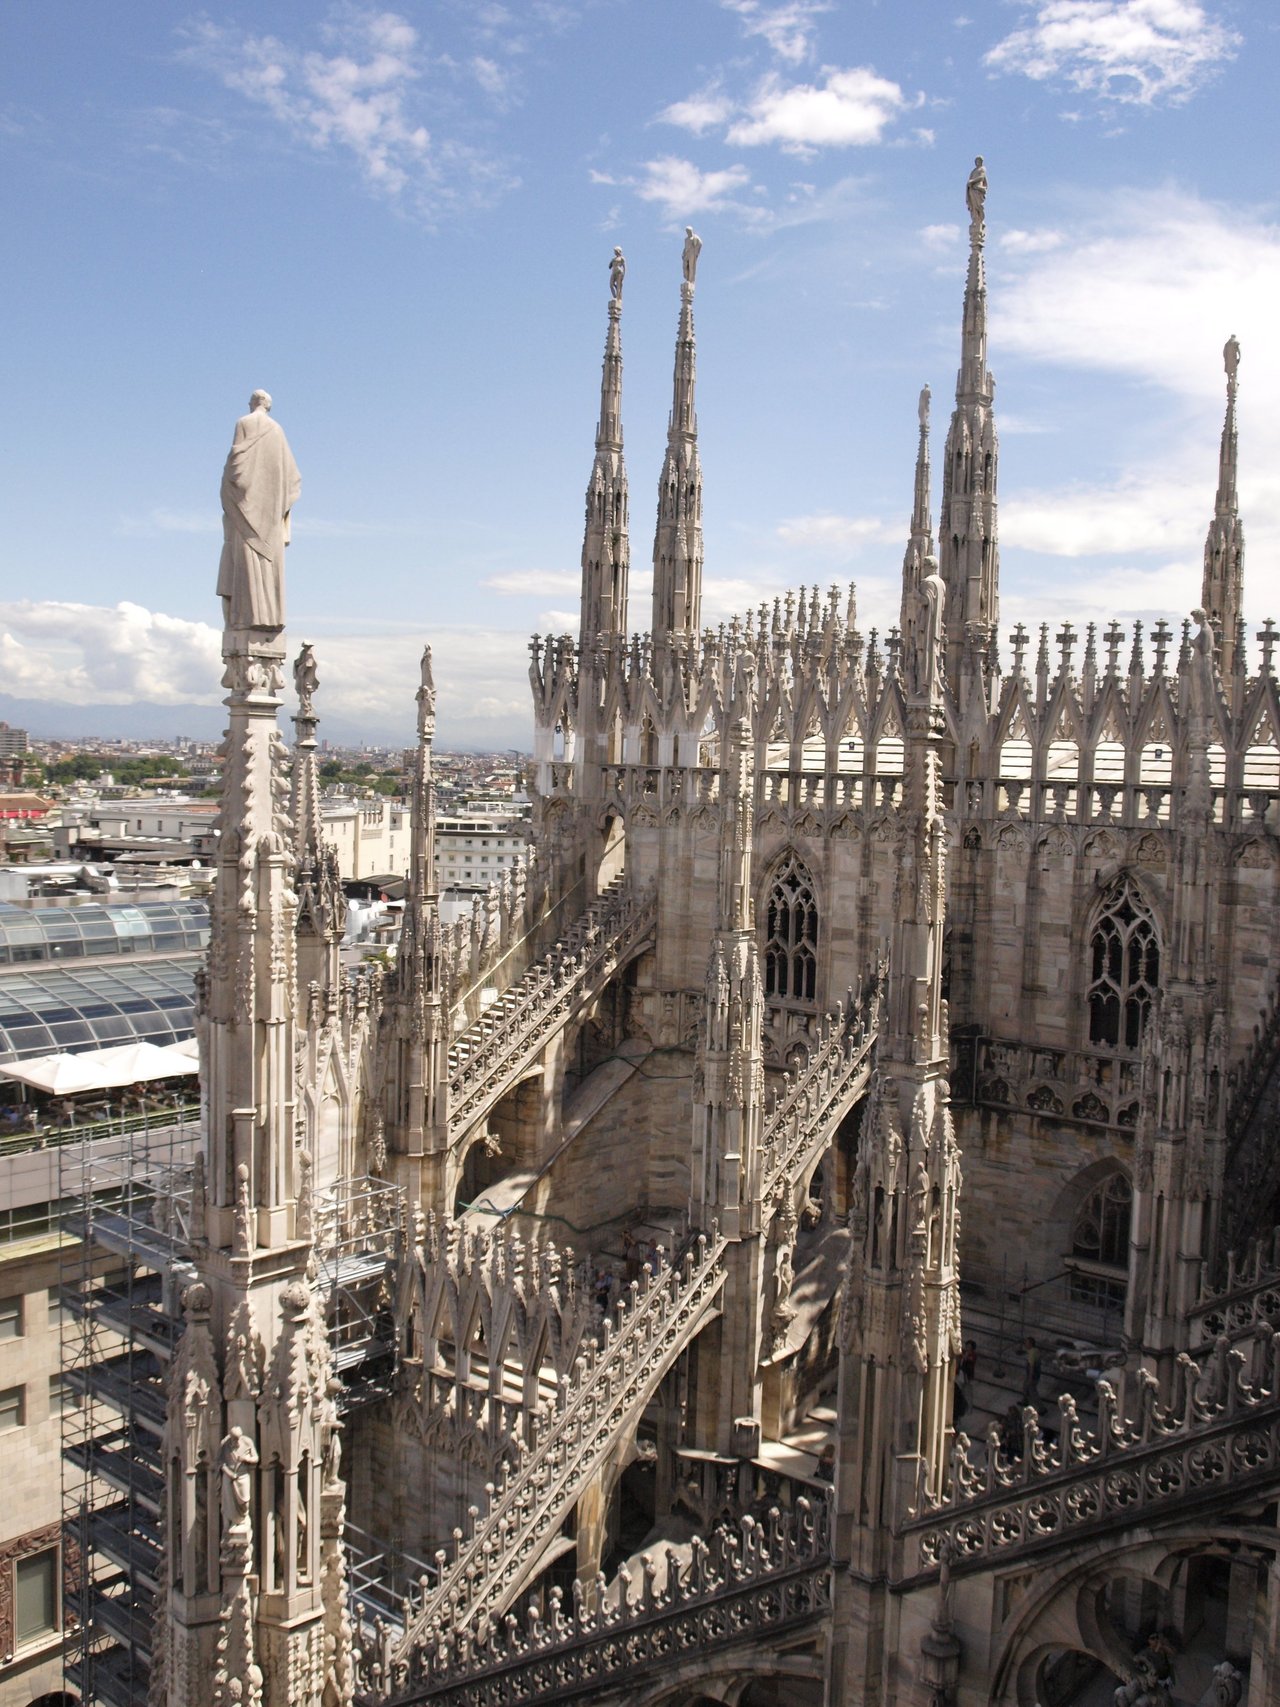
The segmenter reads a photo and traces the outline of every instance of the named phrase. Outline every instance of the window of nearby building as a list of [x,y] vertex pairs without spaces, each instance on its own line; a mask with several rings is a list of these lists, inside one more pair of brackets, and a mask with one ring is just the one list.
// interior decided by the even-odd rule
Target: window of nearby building
[[49,1413],[51,1418],[61,1417],[65,1411],[74,1408],[78,1403],[78,1396],[70,1383],[61,1375],[49,1376]]
[[1071,1292],[1075,1300],[1109,1307],[1122,1306],[1125,1302],[1132,1203],[1132,1187],[1127,1176],[1118,1170],[1109,1174],[1086,1198],[1079,1208],[1072,1229],[1072,1256],[1081,1264],[1072,1271]]
[[1089,1041],[1113,1048],[1136,1050],[1140,1045],[1159,980],[1160,946],[1152,911],[1127,873],[1114,887],[1096,921],[1090,942]]
[[0,1297],[0,1341],[22,1337],[24,1330],[23,1300],[21,1296]]
[[0,1432],[23,1426],[25,1419],[25,1388],[21,1386],[0,1390]]
[[58,1548],[54,1546],[18,1559],[14,1565],[13,1601],[16,1644],[20,1646],[55,1635],[59,1629],[58,1586]]
[[787,854],[773,876],[768,891],[766,909],[765,996],[784,1001],[813,1002],[816,992],[816,965],[819,924],[812,878],[794,852]]

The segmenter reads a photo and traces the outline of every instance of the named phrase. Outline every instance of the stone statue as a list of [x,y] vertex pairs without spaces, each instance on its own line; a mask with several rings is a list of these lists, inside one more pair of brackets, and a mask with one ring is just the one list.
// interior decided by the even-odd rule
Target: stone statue
[[702,241],[695,233],[692,227],[686,227],[686,232],[682,255],[683,275],[685,282],[692,286],[696,283],[696,272]]
[[920,392],[918,403],[918,416],[919,424],[922,429],[928,429],[930,413],[931,389],[927,383]]
[[295,662],[293,671],[295,687],[298,697],[301,715],[308,718],[311,714],[313,697],[319,684],[314,653],[310,644],[304,644]]
[[1241,347],[1233,333],[1228,339],[1223,350],[1224,366],[1230,385],[1235,386],[1241,355]]
[[224,541],[216,590],[223,601],[225,626],[235,629],[279,630],[284,624],[284,554],[289,541],[290,513],[300,493],[300,476],[282,428],[270,418],[271,397],[259,389],[250,398],[250,412],[237,422],[233,442],[223,472],[221,495],[224,518]]
[[988,185],[988,180],[982,155],[975,158],[975,165],[969,176],[966,187],[966,201],[972,227],[982,227],[985,219],[985,202]]
[[609,266],[610,295],[613,300],[621,301],[626,268],[626,262],[620,247],[615,246]]
[[259,1464],[259,1457],[253,1441],[245,1435],[239,1426],[233,1426],[221,1444],[219,1459],[222,1478],[221,1508],[224,1527],[228,1529],[235,1527],[246,1528],[252,1492],[251,1470]]
[[1213,1668],[1211,1683],[1202,1698],[1203,1707],[1236,1707],[1242,1698],[1244,1681],[1241,1673],[1228,1661],[1223,1660]]

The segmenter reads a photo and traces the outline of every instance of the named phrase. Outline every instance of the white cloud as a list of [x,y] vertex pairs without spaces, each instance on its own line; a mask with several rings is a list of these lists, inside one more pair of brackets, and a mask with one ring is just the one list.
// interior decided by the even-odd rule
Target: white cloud
[[722,7],[740,17],[746,35],[761,37],[777,57],[791,64],[798,64],[810,57],[817,18],[833,9],[831,0],[783,0],[782,4],[766,5],[759,0],[721,0]]
[[1012,32],[986,53],[985,63],[995,71],[1020,73],[1037,81],[1062,80],[1075,89],[1117,101],[1149,105],[1165,99],[1173,104],[1187,100],[1240,45],[1240,37],[1192,0],[1041,0],[1032,22]]
[[1108,487],[1071,484],[1043,493],[1022,492],[1002,503],[1000,513],[1001,544],[1035,552],[1071,558],[1102,554],[1130,554],[1175,549],[1202,532],[1211,509],[1212,491],[1206,479],[1200,486],[1159,478],[1150,472],[1127,475]]
[[[427,55],[412,24],[396,14],[353,7],[338,10],[319,30],[328,51],[306,50],[269,35],[252,35],[204,18],[187,27],[185,57],[270,114],[295,141],[320,153],[345,153],[356,161],[366,182],[380,196],[427,216],[465,198],[483,203],[516,183],[499,163],[456,137],[438,137],[426,122],[425,110],[433,104],[433,80],[447,68]],[[478,57],[471,62],[472,73],[491,94],[505,93],[506,74],[493,59]]]
[[[531,718],[525,679],[528,640],[524,630],[434,628],[426,635],[414,624],[352,626],[350,619],[304,617],[290,629],[286,645],[296,649],[300,636],[314,641],[322,684],[316,705],[322,718],[341,720],[361,733],[411,732],[423,638],[433,643],[442,739],[484,744],[527,743]],[[0,681],[8,694],[60,704],[217,705],[223,697],[219,631],[207,623],[179,618],[125,601],[109,607],[66,602],[26,600],[0,603]]]
[[221,533],[221,520],[215,509],[188,511],[179,511],[158,505],[142,515],[122,516],[117,523],[117,532],[129,537],[153,537],[170,533],[206,535]]
[[579,593],[581,583],[580,576],[573,572],[535,569],[508,571],[489,576],[481,583],[484,587],[505,595],[530,596],[550,596],[561,593]]
[[667,215],[674,218],[698,212],[717,211],[730,206],[742,206],[736,199],[739,193],[751,185],[751,174],[744,165],[735,165],[721,170],[703,171],[691,162],[676,156],[663,156],[643,164],[644,177],[633,184],[641,200],[659,203]]
[[727,122],[735,110],[735,103],[727,96],[715,89],[708,89],[670,105],[658,115],[658,120],[686,129],[700,136],[707,130]]
[[190,702],[211,703],[221,697],[220,639],[212,626],[153,612],[126,600],[108,608],[67,602],[25,600],[0,604],[0,652],[6,692],[77,704],[100,703],[122,704],[140,700],[163,704]]
[[870,543],[905,542],[908,530],[905,523],[899,526],[882,518],[864,516],[852,517],[830,512],[817,512],[812,514],[786,519],[777,525],[776,536],[789,546],[812,550],[848,552]]
[[1126,379],[1150,393],[1141,410],[1153,431],[1142,431],[1128,462],[1108,478],[1003,494],[1000,519],[1002,545],[1074,559],[1092,554],[1152,555],[1181,564],[1197,587],[1202,546],[1213,503],[1225,387],[1220,351],[1229,333],[1238,334],[1243,350],[1240,397],[1240,497],[1250,544],[1246,580],[1251,608],[1262,607],[1262,569],[1280,553],[1280,423],[1271,404],[1280,387],[1280,331],[1273,308],[1280,295],[1280,228],[1254,215],[1167,190],[1149,194],[1117,193],[1065,231],[1062,246],[1046,252],[1002,252],[1002,276],[993,281],[993,344],[1041,362],[1108,375],[1108,389]]
[[1061,231],[1047,229],[1028,231],[1015,228],[1003,233],[999,239],[1000,248],[1012,254],[1028,254],[1045,253],[1061,247],[1065,239]]
[[961,228],[958,224],[946,223],[936,223],[921,228],[920,235],[925,244],[932,249],[944,249],[954,246],[961,238]]
[[510,72],[490,57],[476,55],[471,62],[471,68],[477,82],[483,91],[499,101],[504,100],[508,93],[510,78]]
[[910,103],[898,84],[877,75],[871,67],[854,67],[846,69],[824,68],[820,84],[786,84],[774,74],[766,78],[726,134],[730,143],[749,147],[776,142],[787,152],[806,153],[822,147],[862,146],[880,142],[887,127]]

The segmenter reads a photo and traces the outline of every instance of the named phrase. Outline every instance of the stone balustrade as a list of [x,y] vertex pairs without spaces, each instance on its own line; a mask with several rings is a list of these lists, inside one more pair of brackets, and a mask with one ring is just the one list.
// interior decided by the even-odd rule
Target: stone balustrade
[[602,1690],[621,1686],[646,1665],[669,1668],[675,1655],[712,1653],[800,1628],[827,1615],[831,1604],[828,1504],[800,1497],[793,1513],[771,1508],[760,1521],[749,1515],[717,1528],[706,1542],[697,1536],[686,1550],[667,1547],[642,1557],[638,1584],[625,1566],[613,1586],[598,1575],[593,1592],[576,1580],[567,1606],[560,1587],[550,1589],[545,1617],[531,1609],[522,1621],[511,1615],[481,1640],[465,1629],[443,1631],[436,1643],[416,1648],[407,1664],[400,1656],[390,1620],[369,1628],[356,1662],[357,1700],[362,1704],[431,1701],[446,1707],[504,1707],[515,1700],[527,1704],[597,1697]]
[[1025,1109],[1059,1121],[1066,1119],[1091,1127],[1106,1127],[1132,1138],[1138,1122],[1141,1086],[1141,1059],[1116,1052],[1054,1048],[982,1036],[957,1038],[957,1069],[952,1077],[954,1099],[1002,1110]]
[[541,1419],[534,1444],[514,1446],[511,1466],[503,1465],[484,1516],[473,1510],[468,1532],[455,1531],[455,1558],[437,1557],[442,1569],[439,1586],[425,1588],[418,1603],[405,1605],[405,1633],[394,1650],[396,1663],[407,1667],[416,1649],[438,1647],[442,1631],[488,1626],[531,1581],[569,1511],[638,1418],[664,1375],[703,1325],[725,1279],[721,1260],[726,1244],[714,1230],[710,1238],[700,1235],[680,1266],[668,1266],[655,1275],[647,1268],[616,1307],[615,1325],[605,1320],[600,1343],[588,1342],[576,1362],[573,1381],[562,1385],[554,1414]]
[[452,1043],[449,1052],[449,1133],[452,1142],[472,1129],[535,1058],[551,1037],[596,997],[622,964],[652,935],[656,922],[656,895],[651,887],[638,894],[621,882],[582,915],[567,938]]
[[1280,1326],[1280,1226],[1269,1235],[1251,1242],[1242,1253],[1229,1252],[1224,1284],[1215,1290],[1203,1286],[1200,1300],[1190,1313],[1190,1343],[1193,1350],[1213,1344],[1223,1334],[1232,1342]]
[[1187,1510],[1201,1500],[1213,1505],[1246,1489],[1280,1482],[1280,1333],[1255,1347],[1252,1370],[1244,1352],[1221,1342],[1203,1368],[1185,1354],[1178,1358],[1174,1402],[1164,1406],[1157,1381],[1147,1371],[1138,1371],[1137,1416],[1122,1418],[1112,1385],[1098,1381],[1098,1429],[1084,1429],[1071,1395],[1060,1398],[1057,1440],[1046,1442],[1035,1408],[1025,1409],[1022,1455],[1013,1458],[1002,1452],[995,1424],[988,1431],[984,1462],[974,1462],[968,1436],[957,1434],[944,1496],[932,1503],[925,1493],[905,1528],[908,1546],[907,1575],[937,1567],[948,1554],[953,1569],[988,1565],[1076,1535],[1083,1539],[1162,1514]]
[[879,1029],[881,1000],[888,967],[883,960],[865,993],[850,993],[849,1001],[826,1018],[806,1062],[789,1070],[766,1116],[762,1136],[764,1194],[767,1199],[783,1179],[794,1182],[830,1140],[835,1127],[865,1087],[872,1069],[872,1053]]

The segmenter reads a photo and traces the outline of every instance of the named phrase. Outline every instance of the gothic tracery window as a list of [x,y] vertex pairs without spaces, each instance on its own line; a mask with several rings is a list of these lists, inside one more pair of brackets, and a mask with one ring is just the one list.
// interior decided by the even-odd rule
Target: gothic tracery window
[[794,852],[786,855],[770,881],[766,905],[765,996],[776,1001],[811,1003],[816,999],[816,974],[819,922],[812,877]]
[[1136,1050],[1140,1045],[1159,981],[1160,944],[1152,911],[1128,875],[1119,881],[1096,920],[1090,940],[1089,1039],[1093,1043],[1117,1049]]
[[1122,1305],[1125,1297],[1132,1207],[1132,1189],[1129,1178],[1117,1169],[1108,1175],[1085,1199],[1076,1214],[1071,1237],[1073,1257],[1080,1260],[1082,1266],[1072,1270],[1071,1293],[1076,1301],[1111,1307]]

